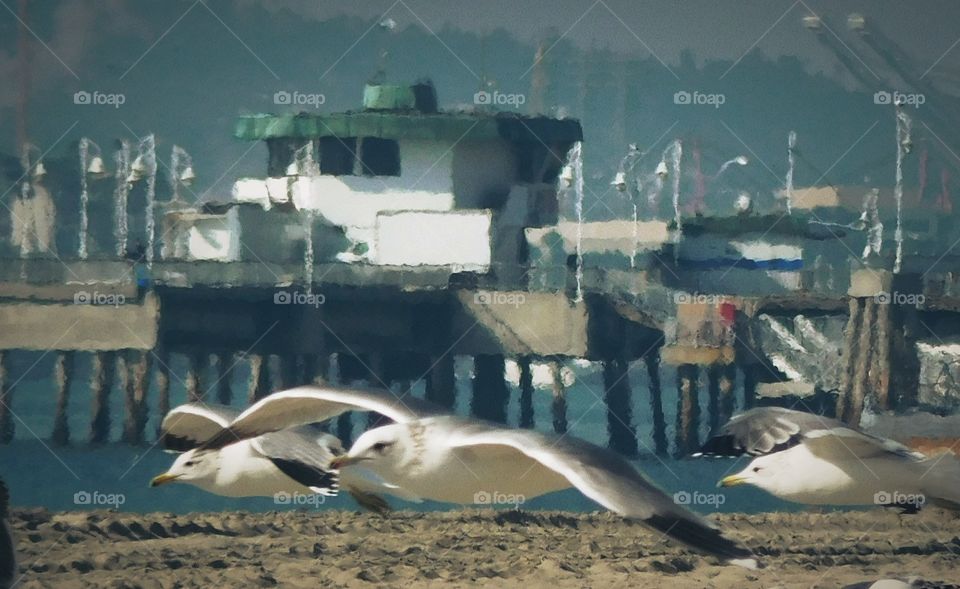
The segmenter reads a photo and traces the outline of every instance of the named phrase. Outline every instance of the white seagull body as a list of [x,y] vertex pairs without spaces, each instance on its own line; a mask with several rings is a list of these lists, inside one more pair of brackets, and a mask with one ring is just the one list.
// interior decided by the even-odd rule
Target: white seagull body
[[834,505],[888,505],[914,511],[929,503],[960,510],[960,463],[952,454],[928,457],[892,440],[876,437],[833,419],[777,407],[753,409],[733,418],[705,444],[701,454],[734,456],[746,454],[755,457],[745,469],[720,481],[721,486],[752,484],[782,499],[805,504]]
[[150,485],[156,486],[171,482],[188,483],[210,493],[230,497],[275,496],[284,494],[336,496],[341,485],[363,506],[376,511],[384,511],[389,507],[377,494],[395,490],[366,469],[359,467],[338,471],[329,465],[334,457],[345,453],[341,443],[335,436],[304,426],[237,441],[214,451],[197,448],[239,416],[241,412],[229,407],[190,402],[172,409],[161,424],[163,446],[170,451],[183,451],[168,471],[154,478]]
[[640,520],[651,527],[698,550],[735,564],[752,568],[757,567],[750,551],[722,535],[712,524],[674,501],[616,453],[570,436],[557,437],[527,430],[510,429],[476,420],[449,415],[431,405],[413,398],[399,399],[386,392],[373,392],[306,386],[272,394],[247,409],[225,429],[211,438],[204,446],[210,448],[224,447],[237,441],[331,417],[348,410],[376,411],[396,422],[369,430],[359,437],[346,455],[333,461],[333,467],[350,468],[362,465],[396,488],[416,497],[459,504],[518,503],[543,494],[574,487],[601,505],[624,516]]

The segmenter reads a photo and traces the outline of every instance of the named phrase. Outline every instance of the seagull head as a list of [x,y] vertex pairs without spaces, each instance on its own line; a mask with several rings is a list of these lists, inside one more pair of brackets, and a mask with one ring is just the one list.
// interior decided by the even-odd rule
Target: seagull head
[[332,460],[330,466],[335,469],[339,469],[359,463],[380,475],[391,473],[402,455],[403,442],[406,438],[406,428],[401,424],[391,424],[372,429],[365,432],[356,440],[347,453]]
[[773,454],[755,458],[746,468],[739,472],[725,477],[718,482],[718,487],[731,487],[746,484],[754,485],[776,495],[776,488],[780,477],[778,476],[780,469],[776,468]]
[[215,452],[192,449],[179,455],[167,471],[153,478],[150,483],[151,488],[173,482],[190,482],[194,483],[215,477],[218,469],[217,457]]

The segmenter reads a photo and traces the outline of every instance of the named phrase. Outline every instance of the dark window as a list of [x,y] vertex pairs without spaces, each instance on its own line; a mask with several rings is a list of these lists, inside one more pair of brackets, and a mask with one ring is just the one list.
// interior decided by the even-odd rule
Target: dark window
[[400,176],[400,160],[398,143],[394,140],[371,137],[366,137],[362,140],[361,155],[363,175],[382,176]]
[[319,143],[321,175],[353,175],[357,139],[354,137],[342,138],[330,136],[320,137]]

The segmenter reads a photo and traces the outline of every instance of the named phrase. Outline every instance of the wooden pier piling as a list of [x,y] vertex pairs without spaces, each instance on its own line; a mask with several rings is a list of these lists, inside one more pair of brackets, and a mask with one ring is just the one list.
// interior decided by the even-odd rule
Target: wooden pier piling
[[714,364],[709,367],[708,375],[709,419],[710,432],[716,431],[732,417],[735,407],[735,388],[736,368],[734,364]]
[[157,400],[157,410],[160,417],[160,422],[158,422],[158,436],[160,433],[160,427],[163,417],[170,411],[170,357],[168,351],[162,347],[156,351],[156,382],[158,399]]
[[14,387],[9,384],[9,351],[0,351],[0,443],[7,444],[13,440],[15,429],[13,421],[13,414],[12,407],[14,391]]
[[188,355],[188,366],[185,380],[186,394],[188,402],[198,402],[203,401],[206,391],[203,384],[204,371],[210,359],[204,354],[198,352]]
[[504,356],[500,354],[481,354],[474,357],[473,396],[471,402],[471,414],[479,418],[498,423],[506,423],[507,419],[506,409],[509,398],[509,392],[505,379],[505,363]]
[[633,457],[638,454],[638,444],[634,427],[632,423],[631,390],[629,380],[629,370],[627,362],[623,357],[603,361],[603,373],[608,426],[609,448],[623,455]]
[[144,431],[148,416],[146,402],[149,385],[149,377],[151,362],[150,352],[137,350],[127,350],[126,366],[129,372],[126,380],[125,397],[126,416],[124,427],[123,440],[130,444],[137,445],[144,441]]
[[431,365],[426,378],[425,395],[426,399],[443,407],[452,409],[455,404],[456,389],[455,360],[452,354],[446,353],[442,355],[431,358]]
[[252,404],[260,400],[270,392],[271,385],[270,370],[269,364],[265,356],[258,354],[249,354],[248,359],[250,371],[247,394],[247,403]]
[[70,438],[68,415],[70,388],[73,380],[74,352],[70,351],[59,351],[56,355],[54,367],[54,375],[57,392],[55,414],[51,438],[53,445],[62,446],[69,444]]
[[560,434],[566,433],[568,428],[566,395],[565,384],[563,380],[562,369],[562,363],[557,359],[550,361],[550,369],[552,376],[552,421],[554,432]]
[[643,357],[647,369],[653,430],[654,451],[659,456],[666,456],[668,452],[668,442],[666,432],[666,421],[664,416],[660,372],[660,366],[659,349],[650,351]]
[[89,438],[90,442],[96,444],[108,442],[111,420],[110,415],[109,398],[114,382],[116,366],[116,357],[115,352],[96,352],[93,356],[93,363],[91,371],[92,408],[91,413],[92,417]]
[[529,356],[524,356],[518,359],[520,396],[519,403],[520,407],[519,426],[522,428],[532,429],[534,425],[533,391],[534,393],[533,378],[531,364],[531,360]]
[[217,403],[224,405],[231,405],[233,396],[231,383],[232,371],[234,364],[234,356],[227,352],[219,352],[215,356],[217,371]]
[[676,454],[681,457],[688,455],[699,450],[699,422],[700,418],[699,399],[699,367],[694,364],[681,364],[677,369],[678,399],[676,438]]

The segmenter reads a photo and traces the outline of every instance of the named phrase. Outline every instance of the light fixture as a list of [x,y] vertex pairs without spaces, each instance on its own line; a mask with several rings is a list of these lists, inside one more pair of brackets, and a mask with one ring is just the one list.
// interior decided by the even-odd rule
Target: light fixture
[[90,162],[85,173],[98,177],[106,176],[106,168],[102,157],[98,155],[91,158]]
[[296,160],[292,161],[287,167],[285,171],[285,175],[289,177],[294,177],[300,175],[300,168]]
[[666,161],[660,161],[656,167],[655,174],[661,178],[661,179],[666,178],[669,174]]
[[752,206],[752,200],[750,194],[746,192],[740,192],[734,203],[736,211],[740,214],[745,214],[751,212]]
[[749,164],[749,160],[746,156],[742,155],[740,155],[735,158],[734,162],[741,166],[745,166]]
[[561,171],[560,178],[563,182],[565,187],[569,187],[573,184],[574,176],[572,166],[566,164]]
[[615,176],[610,185],[615,187],[619,192],[624,192],[627,188],[625,171],[618,171]]
[[866,22],[865,18],[862,14],[858,13],[850,13],[847,18],[847,26],[849,30],[854,31],[864,31]]
[[809,30],[820,30],[822,27],[822,22],[820,17],[812,14],[811,15],[807,15],[802,18],[802,23],[803,27]]
[[192,166],[187,166],[180,175],[179,180],[185,185],[190,186],[196,178],[196,176]]
[[34,179],[38,179],[47,174],[46,170],[42,160],[38,160],[33,168],[32,175]]

